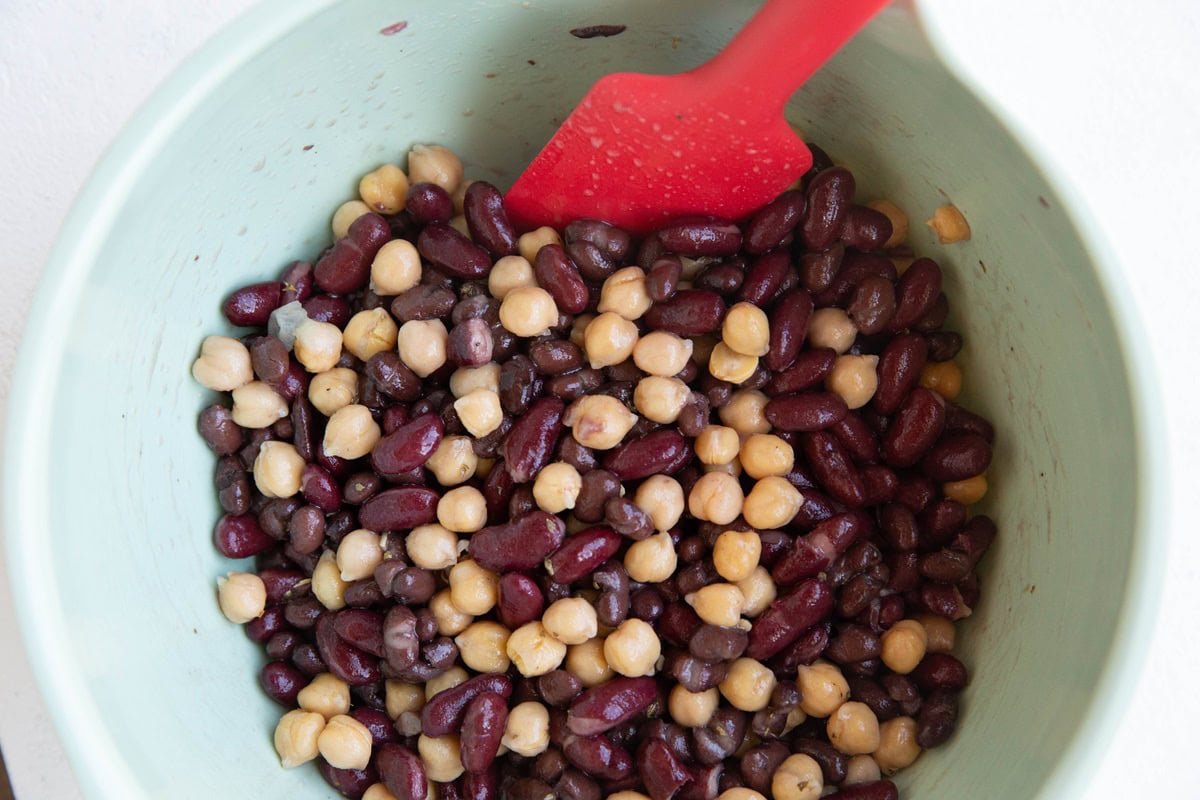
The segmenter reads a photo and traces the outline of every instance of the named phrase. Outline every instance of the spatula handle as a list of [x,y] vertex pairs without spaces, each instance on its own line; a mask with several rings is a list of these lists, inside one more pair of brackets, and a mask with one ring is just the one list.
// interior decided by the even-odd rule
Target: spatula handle
[[790,96],[880,9],[890,0],[768,0],[721,52],[690,73],[712,93],[727,96],[740,107],[755,104],[768,116],[777,115]]

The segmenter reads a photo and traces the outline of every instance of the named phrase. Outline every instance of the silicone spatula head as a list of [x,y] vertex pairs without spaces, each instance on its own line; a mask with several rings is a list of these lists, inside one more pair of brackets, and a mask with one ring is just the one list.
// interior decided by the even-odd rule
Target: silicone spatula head
[[783,106],[792,93],[888,0],[769,0],[722,52],[696,69],[672,77],[618,72],[597,82],[506,195],[506,206],[512,220],[524,230],[543,225],[561,226],[578,218],[600,218],[636,233],[644,233],[671,219],[693,214],[713,214],[737,220],[765,204],[805,172],[813,162],[807,147],[783,117]]

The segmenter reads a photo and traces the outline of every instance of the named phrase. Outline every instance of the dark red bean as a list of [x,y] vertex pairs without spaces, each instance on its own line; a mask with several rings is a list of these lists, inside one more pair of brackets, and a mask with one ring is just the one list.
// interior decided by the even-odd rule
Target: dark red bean
[[953,694],[946,691],[938,690],[929,695],[923,702],[917,721],[917,742],[923,748],[927,749],[940,746],[948,740],[956,726],[958,714],[958,704]]
[[565,707],[578,697],[583,689],[578,677],[563,669],[556,669],[537,678],[537,691],[541,698],[548,704],[557,708]]
[[786,594],[771,603],[755,622],[750,632],[750,640],[746,652],[748,657],[761,661],[779,652],[798,639],[805,629],[823,620],[831,612],[833,604],[833,593],[831,587],[824,581],[817,578],[811,578],[801,583]]
[[452,218],[454,211],[453,201],[449,194],[441,187],[435,184],[427,182],[419,182],[411,185],[406,196],[405,211],[412,216],[416,222],[423,225],[433,222],[447,222]]
[[260,672],[260,682],[267,695],[286,708],[294,708],[296,704],[296,699],[299,692],[308,682],[303,673],[290,663],[283,661],[273,661],[266,664]]
[[636,542],[645,539],[654,534],[654,527],[649,515],[635,504],[632,500],[624,497],[609,498],[605,505],[605,516],[604,521],[617,533]]
[[714,713],[705,727],[692,729],[693,743],[697,759],[700,763],[710,765],[718,764],[730,756],[740,748],[745,737],[747,726],[747,716],[744,712],[731,708],[721,707]]
[[994,428],[988,420],[953,403],[945,402],[945,434],[976,434],[990,443],[994,440]]
[[880,657],[882,650],[881,638],[868,628],[861,625],[852,624],[844,627],[831,641],[826,652],[827,658],[839,664],[845,664],[857,662]]
[[317,294],[302,303],[308,317],[313,320],[332,324],[343,329],[352,314],[349,303],[342,297],[324,294]]
[[647,271],[645,282],[647,293],[653,301],[660,302],[671,298],[677,290],[682,268],[681,262],[678,256],[670,254],[656,259]]
[[339,240],[317,262],[314,269],[314,279],[317,286],[324,291],[336,295],[344,295],[362,288],[369,278],[370,260],[357,243],[347,237]]
[[787,551],[774,566],[771,574],[779,585],[789,585],[805,578],[811,578],[828,569],[833,562],[855,542],[865,540],[873,530],[870,519],[865,513],[856,511],[838,514],[820,523],[808,534],[796,538],[791,550]]
[[894,674],[888,674],[879,679],[884,689],[898,706],[904,715],[915,717],[919,711],[922,701],[921,693],[915,683],[906,676]]
[[517,777],[507,784],[504,790],[504,800],[552,800],[556,797],[554,789],[544,782],[535,778],[527,777]]
[[803,192],[791,190],[782,193],[768,204],[755,213],[747,227],[743,245],[745,250],[752,254],[762,254],[782,244],[792,233],[803,213],[805,206],[805,198]]
[[805,737],[799,737],[791,743],[791,752],[809,755],[821,768],[824,782],[828,785],[838,784],[845,780],[847,769],[847,760],[845,756],[829,743],[815,738]]
[[633,761],[628,751],[616,745],[604,734],[588,737],[583,737],[571,734],[566,737],[563,747],[563,754],[570,763],[591,777],[603,780],[620,780],[633,774]]
[[482,694],[491,693],[506,699],[512,696],[513,688],[512,681],[505,675],[484,674],[473,677],[461,684],[441,691],[428,701],[421,712],[423,734],[430,736],[441,736],[456,732],[460,728],[467,705],[476,697]]
[[924,692],[928,694],[937,690],[952,692],[962,691],[967,685],[968,675],[965,665],[953,655],[946,653],[928,653],[908,677]]
[[545,562],[546,572],[558,583],[572,583],[589,575],[612,557],[620,547],[623,541],[622,537],[609,527],[598,526],[589,528],[572,535]]
[[855,179],[849,171],[841,167],[830,167],[816,175],[808,185],[806,197],[807,205],[799,223],[800,235],[806,247],[811,250],[824,250],[832,245],[840,232],[842,221],[851,205],[855,191]]
[[390,308],[392,315],[402,323],[415,320],[427,320],[443,318],[450,314],[457,300],[453,291],[444,287],[425,284],[421,284],[403,292],[392,301]]
[[257,378],[273,386],[277,386],[283,379],[287,372],[290,365],[290,359],[287,347],[275,336],[255,337],[249,347],[253,372]]
[[457,278],[472,279],[483,277],[491,270],[492,260],[487,251],[469,239],[447,223],[435,222],[427,225],[422,229],[417,241],[417,248],[421,256],[439,269]]
[[833,283],[842,265],[844,257],[844,246],[839,242],[823,252],[808,252],[801,255],[799,262],[799,280],[800,286],[810,292],[821,293],[827,290]]
[[573,702],[568,712],[567,727],[573,733],[580,736],[592,736],[606,731],[641,714],[657,699],[657,684],[653,678],[643,677],[632,678],[619,676],[586,691]]
[[417,622],[415,614],[407,606],[397,605],[390,609],[382,622],[381,635],[384,653],[388,666],[397,673],[410,669],[418,660],[420,652],[420,639],[417,633]]
[[[917,463],[935,443],[942,432],[945,417],[941,397],[934,392],[923,387],[916,387],[902,404],[883,438],[882,451],[885,461],[892,466],[905,467]],[[939,480],[932,475],[928,475],[932,480]]]
[[828,800],[898,800],[899,796],[898,788],[889,780],[879,780],[846,786],[828,796]]
[[778,291],[790,267],[790,258],[786,251],[780,250],[767,253],[756,258],[750,265],[738,296],[738,300],[760,306],[765,305]]
[[930,308],[912,327],[916,331],[927,333],[940,329],[945,323],[949,313],[949,306],[948,299],[944,292],[939,294]]
[[516,484],[528,483],[549,463],[563,428],[562,417],[565,407],[562,401],[555,398],[541,398],[530,405],[526,413],[515,421],[502,447],[506,467]]
[[399,736],[393,725],[392,721],[383,710],[374,707],[360,706],[352,709],[349,715],[365,726],[371,734],[373,746],[378,747],[384,744],[398,742]]
[[331,765],[323,758],[318,758],[316,762],[320,774],[327,783],[345,797],[350,798],[360,798],[370,786],[378,782],[378,774],[375,768],[369,765],[366,769],[362,770],[336,768]]
[[703,661],[711,663],[722,661],[730,661],[739,657],[745,652],[749,642],[749,634],[741,629],[724,627],[708,624],[704,624],[696,630],[688,644],[689,652],[695,657]]
[[372,450],[370,458],[372,466],[378,473],[386,477],[399,475],[422,466],[432,455],[442,441],[444,430],[442,419],[436,414],[425,414],[401,426],[380,439]]
[[677,430],[668,428],[650,433],[637,439],[625,442],[610,452],[603,461],[605,469],[616,475],[621,480],[638,480],[656,474],[672,474],[682,468],[692,453],[690,445]]
[[259,554],[275,544],[275,540],[263,530],[257,518],[251,514],[234,516],[226,514],[218,522],[215,529],[214,538],[217,549],[228,558],[245,558]]
[[713,216],[699,216],[682,219],[660,229],[656,234],[657,238],[671,251],[680,255],[692,257],[733,255],[740,249],[742,238],[741,231],[736,224],[728,220]]
[[940,492],[939,487],[926,477],[918,474],[900,475],[900,483],[897,490],[896,501],[908,507],[914,514],[920,512],[929,505]]
[[579,347],[567,340],[561,339],[546,339],[532,343],[529,348],[529,356],[538,372],[544,375],[558,375],[579,369],[583,363],[583,354]]
[[920,531],[920,546],[925,549],[935,549],[948,543],[962,528],[966,522],[966,507],[957,501],[945,498],[928,506],[919,514],[917,519]]
[[299,584],[307,579],[306,575],[300,570],[272,568],[265,568],[257,572],[265,587],[268,605],[286,602]]
[[874,432],[857,412],[850,412],[837,422],[830,426],[828,430],[835,435],[857,463],[862,464],[873,464],[879,461],[879,441]]
[[764,388],[766,394],[773,397],[802,391],[822,383],[831,372],[837,357],[837,352],[829,348],[818,348],[800,352],[790,366],[783,371],[773,375]]
[[597,616],[600,624],[610,627],[615,627],[625,620],[629,612],[630,598],[629,576],[621,563],[615,560],[610,560],[593,573],[592,580],[594,587],[602,591],[596,601]]
[[379,657],[384,657],[384,620],[379,614],[363,609],[344,609],[333,614],[333,630],[339,638],[363,651]]
[[716,330],[720,325],[725,313],[726,306],[720,295],[714,292],[702,290],[685,290],[677,292],[671,299],[654,303],[642,318],[649,330],[662,330],[686,337],[698,336]]
[[791,754],[787,745],[777,741],[768,741],[747,750],[741,757],[739,764],[740,775],[746,786],[766,796],[770,796],[772,778],[779,767]]
[[888,343],[881,354],[877,369],[877,389],[872,402],[874,409],[884,415],[893,415],[917,385],[921,372],[926,362],[928,347],[925,338],[918,334],[905,333],[897,336]]
[[674,602],[667,604],[658,622],[658,633],[665,641],[674,646],[686,648],[694,634],[703,624],[698,616],[691,607],[682,602]]
[[280,276],[281,290],[280,305],[298,301],[302,303],[309,299],[312,293],[314,283],[313,268],[310,263],[302,261],[294,261],[285,268]]
[[205,442],[213,452],[220,456],[233,454],[244,444],[243,429],[234,422],[231,410],[218,404],[214,404],[205,408],[199,415],[198,429]]
[[561,245],[551,243],[540,248],[534,259],[533,268],[538,284],[550,294],[559,310],[571,314],[582,313],[588,306],[588,290],[578,268]]
[[724,764],[709,764],[711,765],[691,766],[693,780],[682,788],[676,797],[677,800],[715,800],[723,790],[721,788],[721,780],[724,774]]
[[955,621],[968,617],[971,613],[971,609],[966,603],[958,587],[952,585],[937,583],[926,583],[920,587],[920,596],[921,602],[930,613]]
[[579,219],[569,223],[563,231],[564,238],[568,243],[585,242],[592,244],[608,259],[617,265],[623,261],[629,250],[632,240],[630,234],[622,229],[600,220],[590,219]]
[[404,486],[383,491],[370,498],[359,509],[358,518],[359,524],[366,529],[379,532],[409,529],[434,521],[436,517],[436,508],[439,497],[437,492],[429,488],[416,486]]
[[223,303],[222,310],[225,316],[232,325],[245,327],[261,327],[266,325],[270,316],[282,303],[282,293],[283,285],[278,281],[268,281],[245,286],[232,293]]
[[976,434],[963,434],[945,438],[937,442],[926,452],[921,460],[921,469],[931,479],[939,482],[960,481],[983,473],[990,464],[992,456],[992,447],[986,439]]
[[352,686],[373,683],[381,679],[378,659],[341,639],[337,634],[333,615],[325,614],[318,619],[316,625],[316,643],[322,660],[333,674]]
[[847,307],[847,314],[862,334],[873,335],[881,332],[886,329],[895,313],[896,304],[895,295],[895,288],[891,280],[878,276],[868,276],[857,285]]
[[483,318],[472,318],[455,325],[450,331],[446,347],[449,361],[457,366],[476,367],[489,363],[492,359],[494,342],[491,328]]
[[914,551],[917,547],[919,540],[919,530],[915,514],[906,506],[899,503],[891,503],[882,507],[879,512],[880,530],[884,539],[893,550],[904,552]]
[[474,697],[466,706],[460,731],[461,757],[464,768],[469,772],[484,772],[495,759],[505,731],[505,726],[508,716],[508,709],[505,698],[498,694],[487,692]]
[[[764,359],[765,367],[774,372],[781,372],[793,365],[797,358],[807,334],[810,318],[814,307],[811,296],[803,289],[797,289],[784,294],[770,312],[770,329],[769,349]],[[771,376],[772,381],[777,380],[777,376]],[[809,386],[814,385],[818,381],[813,381]]]
[[950,549],[944,549],[928,553],[920,557],[919,568],[922,575],[931,580],[946,583],[956,583],[964,579],[971,572],[972,566],[968,557],[962,552]]
[[214,473],[213,483],[217,490],[219,503],[225,513],[236,516],[245,514],[251,509],[252,491],[249,475],[240,460],[234,456],[226,456],[218,460]]
[[680,789],[692,779],[691,773],[662,740],[652,738],[644,741],[638,751],[638,774],[644,787],[652,800],[671,800]]
[[835,499],[849,506],[861,506],[866,500],[865,489],[848,453],[837,437],[825,431],[802,433],[800,440],[800,449],[811,469],[819,485]]
[[380,779],[391,793],[399,800],[426,800],[428,783],[424,766],[419,756],[400,744],[388,743],[379,748],[375,759]]
[[537,388],[537,377],[535,365],[529,358],[523,355],[516,355],[501,365],[498,393],[504,413],[511,415],[524,415],[533,401]]
[[936,362],[943,362],[951,360],[960,352],[963,343],[962,336],[956,332],[948,331],[937,331],[923,334],[928,346],[929,360]]
[[854,700],[866,704],[881,722],[895,718],[901,714],[899,705],[880,684],[873,679],[856,677],[848,679],[851,695]]
[[828,392],[804,392],[796,394],[781,395],[770,399],[764,409],[764,415],[774,428],[784,431],[820,431],[833,425],[846,416],[848,409],[844,400],[838,395]]
[[342,504],[342,495],[340,487],[329,472],[319,465],[314,463],[309,463],[302,469],[300,488],[305,500],[322,511],[329,513],[333,513],[339,510]]
[[852,205],[847,209],[837,237],[847,245],[861,251],[878,250],[891,237],[893,229],[890,219],[880,211],[862,205]]
[[368,262],[374,259],[380,248],[392,238],[390,225],[382,215],[375,213],[369,213],[360,216],[352,222],[347,231],[347,237],[359,246]]
[[503,624],[513,630],[526,623],[540,618],[545,605],[544,597],[536,582],[522,573],[510,572],[501,576],[499,583],[498,613]]
[[929,258],[917,258],[899,279],[897,290],[897,308],[891,322],[891,329],[897,331],[912,327],[933,308],[941,292],[942,276],[940,267]]
[[487,527],[477,532],[471,537],[469,549],[472,558],[485,568],[502,573],[517,570],[526,570],[538,568],[546,558],[563,544],[565,533],[565,523],[557,517],[539,509],[500,525]]
[[502,194],[495,186],[484,181],[474,181],[468,187],[464,197],[463,210],[472,239],[498,257],[514,254],[517,249],[517,234],[504,208]]

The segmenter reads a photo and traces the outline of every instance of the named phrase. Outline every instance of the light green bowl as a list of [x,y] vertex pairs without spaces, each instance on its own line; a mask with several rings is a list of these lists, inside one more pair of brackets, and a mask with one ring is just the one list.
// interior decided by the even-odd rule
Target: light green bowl
[[[224,332],[218,302],[237,285],[274,276],[291,259],[313,257],[328,243],[330,212],[353,194],[359,174],[403,155],[413,143],[443,143],[465,156],[469,175],[507,185],[596,77],[617,69],[674,73],[711,55],[753,10],[753,2],[677,0],[580,3],[567,1],[273,0],[237,22],[170,78],[110,150],[79,200],[48,265],[23,344],[9,416],[4,508],[9,560],[23,633],[44,694],[86,795],[111,798],[332,797],[314,769],[280,770],[269,735],[280,711],[256,686],[260,652],[217,612],[213,581],[230,566],[211,545],[213,459],[195,432],[195,415],[211,398],[189,378],[188,369],[203,335]],[[861,198],[888,197],[910,212],[914,247],[942,262],[952,306],[950,327],[964,332],[965,401],[997,422],[999,434],[987,508],[1001,533],[984,566],[983,603],[962,631],[960,654],[973,670],[958,734],[898,778],[906,798],[1078,797],[1118,718],[1146,642],[1161,552],[1163,442],[1124,278],[1065,187],[950,73],[910,10],[890,9],[805,87],[789,112],[803,131],[861,177]],[[973,227],[970,242],[939,247],[921,221],[947,200],[957,204]],[[620,37],[580,41],[567,31],[597,21],[629,24]],[[409,26],[391,37],[379,32],[402,19]]]

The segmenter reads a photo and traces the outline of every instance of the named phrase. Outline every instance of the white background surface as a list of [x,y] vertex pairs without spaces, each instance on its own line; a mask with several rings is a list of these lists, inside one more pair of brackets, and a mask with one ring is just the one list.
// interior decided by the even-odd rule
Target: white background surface
[[[1200,477],[1200,429],[1194,409],[1198,396],[1195,320],[1200,310],[1200,278],[1194,234],[1199,228],[1200,146],[1196,139],[1200,95],[1200,4],[1187,0],[1135,4],[1110,0],[931,0],[925,4],[954,38],[973,74],[1058,163],[1108,229],[1119,259],[1130,266],[1130,282],[1159,365],[1173,449],[1174,503],[1172,541],[1163,606],[1142,681],[1129,699],[1129,711],[1087,797],[1107,799],[1135,796],[1200,797],[1194,775],[1195,664],[1200,656],[1200,638],[1193,634],[1200,597],[1200,534],[1190,516]],[[0,293],[0,408],[7,397],[16,344],[41,266],[72,199],[109,141],[171,68],[253,0],[117,0],[0,0]],[[18,800],[57,800],[79,795],[33,683],[16,627],[0,548],[0,742]]]

